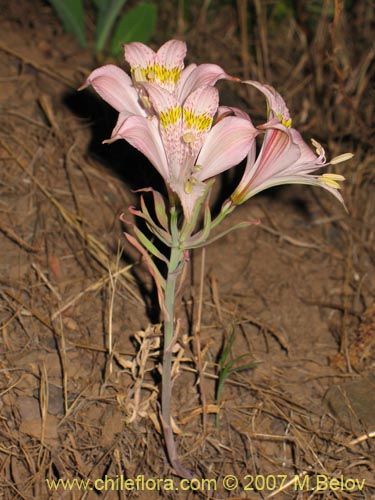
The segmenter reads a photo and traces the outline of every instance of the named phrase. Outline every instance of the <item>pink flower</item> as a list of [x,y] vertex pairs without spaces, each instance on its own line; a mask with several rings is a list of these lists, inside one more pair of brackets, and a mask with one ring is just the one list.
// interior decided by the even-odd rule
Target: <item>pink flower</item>
[[201,86],[214,86],[219,79],[239,80],[226,74],[222,68],[214,64],[190,65],[184,69],[184,60],[186,53],[186,42],[175,40],[170,40],[160,47],[156,54],[152,49],[141,43],[135,42],[124,46],[125,59],[130,65],[131,78],[121,69],[114,65],[107,65],[96,69],[89,76],[81,89],[91,85],[100,96],[119,112],[119,117],[113,135],[117,136],[117,130],[128,117],[133,115],[144,116],[150,116],[154,113],[143,87],[143,83],[153,83],[173,94],[180,103],[184,102],[188,95]]
[[84,86],[92,85],[99,95],[119,112],[119,118],[108,143],[121,138],[126,140],[146,156],[162,176],[170,189],[179,196],[186,218],[190,219],[196,202],[206,189],[205,181],[242,161],[248,153],[258,132],[253,126],[249,118],[237,110],[225,107],[225,113],[219,109],[218,121],[213,127],[213,119],[218,110],[218,91],[213,87],[218,80],[223,78],[236,80],[225,73],[219,66],[212,64],[190,65],[184,69],[183,61],[186,54],[186,43],[175,40],[169,40],[156,53],[144,44],[135,42],[125,46],[125,59],[130,64],[131,78],[117,66],[109,65],[94,70],[88,78]]
[[353,156],[350,152],[339,156],[327,163],[324,150],[320,144],[313,140],[312,142],[316,149],[316,154],[308,147],[297,130],[291,127],[292,123],[289,112],[282,98],[272,87],[248,80],[246,83],[254,86],[262,92],[267,98],[269,110],[269,122],[257,128],[265,131],[264,140],[259,155],[255,159],[255,147],[251,150],[248,156],[247,164],[242,179],[231,197],[232,204],[240,205],[259,192],[271,187],[283,184],[308,184],[322,187],[329,191],[343,203],[343,199],[338,190],[340,187],[339,182],[345,180],[341,175],[328,173],[321,175],[314,174],[317,170],[330,164],[335,164],[349,159]]
[[224,116],[219,111],[219,121],[213,125],[213,118],[218,110],[218,90],[210,86],[201,86],[192,92],[181,105],[177,98],[164,88],[154,84],[145,83],[144,87],[155,112],[153,117],[133,116],[128,118],[118,129],[112,140],[123,138],[145,155],[160,173],[172,191],[177,194],[181,202],[186,218],[190,220],[195,204],[206,188],[205,180],[213,177],[239,163],[248,153],[258,133],[248,118],[240,116],[229,116],[229,111]]

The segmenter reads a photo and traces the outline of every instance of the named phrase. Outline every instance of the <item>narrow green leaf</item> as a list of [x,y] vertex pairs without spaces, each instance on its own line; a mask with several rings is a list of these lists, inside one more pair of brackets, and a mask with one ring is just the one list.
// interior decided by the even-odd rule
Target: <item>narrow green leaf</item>
[[126,13],[125,13],[117,25],[111,42],[110,50],[113,55],[118,55],[122,50],[121,45],[124,43],[129,43],[135,41],[146,43],[150,38],[154,31],[157,17],[157,9],[155,4],[149,3],[141,3]]
[[82,0],[49,0],[55,10],[66,31],[74,35],[78,40],[82,47],[86,47],[87,45],[84,29],[84,13]]
[[107,0],[93,0],[93,2],[95,6],[98,10],[102,7],[101,6],[107,2]]
[[[168,232],[169,230],[169,220],[167,215],[165,203],[164,198],[162,194],[150,187],[146,188],[142,188],[134,192],[140,192],[151,193],[153,196],[154,205],[155,213],[161,226]],[[149,215],[147,208],[146,210],[147,214]],[[144,200],[141,198],[141,202]],[[143,207],[142,210],[143,212]]]
[[246,370],[252,369],[258,366],[263,363],[260,361],[255,361],[246,365],[242,365],[238,367],[233,369],[232,372],[238,372]]
[[222,232],[210,239],[206,240],[206,242],[201,242],[190,244],[190,240],[186,240],[184,247],[184,248],[189,249],[199,248],[203,246],[206,246],[214,242],[228,234],[233,231],[241,228],[250,226],[251,225],[255,225],[259,223],[258,221],[253,222],[249,221],[245,221],[243,222],[238,224]]
[[173,246],[172,245],[171,237],[164,231],[154,224],[152,225],[147,222],[146,221],[146,225],[150,232],[160,240],[165,246],[169,247]]
[[141,204],[142,210],[137,210],[132,207],[129,207],[129,211],[131,214],[144,219],[146,222],[147,226],[152,233],[161,241],[167,246],[171,247],[171,238],[168,232],[158,227],[152,219],[150,215],[144,202],[143,197],[141,197]]
[[143,246],[153,255],[167,264],[168,264],[168,260],[157,248],[136,226],[134,226],[133,229],[138,239]]
[[109,0],[103,1],[97,0],[97,5],[99,9],[97,20],[96,35],[95,48],[96,52],[101,52],[105,47],[106,42],[117,18],[122,8],[126,2],[126,0]]
[[166,211],[165,203],[162,195],[157,191],[153,190],[152,192],[154,199],[154,204],[155,212],[159,222],[166,231],[168,231],[168,219]]
[[146,249],[142,247],[142,246],[136,238],[128,233],[125,232],[124,234],[127,239],[142,255],[147,265],[148,269],[150,273],[153,278],[157,288],[158,299],[160,307],[163,312],[165,318],[169,319],[169,314],[166,308],[165,301],[165,296],[164,291],[166,287],[166,283],[160,272],[151,258]]
[[221,355],[219,363],[221,368],[225,367],[225,363],[230,352],[232,348],[235,338],[235,331],[233,327],[233,329],[228,342],[226,346]]

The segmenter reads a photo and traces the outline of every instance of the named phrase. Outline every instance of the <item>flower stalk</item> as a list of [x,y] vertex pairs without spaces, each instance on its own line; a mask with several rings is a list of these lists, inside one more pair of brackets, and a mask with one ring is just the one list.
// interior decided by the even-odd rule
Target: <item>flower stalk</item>
[[180,248],[180,244],[178,239],[177,216],[174,206],[171,211],[171,226],[172,244],[168,266],[165,290],[164,334],[163,356],[162,363],[162,374],[161,415],[161,419],[166,447],[169,460],[176,473],[183,477],[192,478],[193,474],[181,465],[178,459],[178,453],[173,431],[171,408],[173,379],[172,381],[172,369],[173,347],[177,339],[175,309],[176,311],[176,288],[178,279],[181,275],[184,265],[184,251]]

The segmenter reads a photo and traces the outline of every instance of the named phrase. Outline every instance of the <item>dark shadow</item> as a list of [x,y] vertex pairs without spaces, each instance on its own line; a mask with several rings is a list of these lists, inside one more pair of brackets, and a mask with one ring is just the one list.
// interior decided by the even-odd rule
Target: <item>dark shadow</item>
[[73,113],[91,124],[92,136],[88,152],[116,174],[130,189],[135,190],[151,186],[160,191],[164,191],[164,182],[156,170],[144,156],[144,155],[130,145],[124,140],[119,140],[111,144],[102,144],[102,141],[110,138],[113,129],[117,121],[118,113],[105,102],[99,98],[89,89],[86,90],[71,92],[65,95],[64,102]]
[[[119,180],[125,184],[133,191],[151,186],[165,195],[165,185],[163,180],[156,170],[150,163],[145,156],[124,140],[119,140],[111,144],[102,144],[103,140],[110,138],[119,114],[105,102],[96,96],[91,90],[87,89],[79,92],[68,92],[64,98],[64,103],[73,113],[89,123],[92,131],[92,135],[88,150],[89,154],[118,176]],[[141,271],[137,271],[137,266],[133,266],[132,271],[141,295],[145,301],[148,317],[153,324],[160,321],[156,287],[153,282],[151,291],[147,288],[141,276]],[[149,236],[149,232],[143,220],[129,214],[126,218],[135,223],[143,233]],[[136,263],[131,253],[126,251],[128,245],[124,244],[123,259],[128,263]],[[152,198],[151,194],[145,194],[145,201],[151,201],[148,205],[152,214]],[[152,241],[162,252],[168,254],[156,238]],[[122,223],[122,229],[127,232],[131,232],[131,226]]]

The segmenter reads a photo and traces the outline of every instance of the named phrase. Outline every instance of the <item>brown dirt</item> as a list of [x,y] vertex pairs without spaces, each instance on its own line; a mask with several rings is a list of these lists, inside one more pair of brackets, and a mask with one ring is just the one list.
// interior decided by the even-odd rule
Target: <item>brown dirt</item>
[[[330,32],[330,18],[324,9],[316,18],[303,10],[276,28],[274,15],[266,21],[263,3],[255,2],[248,7],[257,22],[250,34],[251,57],[243,50],[247,32],[240,28],[244,3],[217,3],[215,16],[192,3],[191,12],[183,19],[161,4],[160,23],[165,33],[156,36],[155,46],[185,30],[191,60],[219,62],[229,73],[261,79],[265,77],[283,93],[304,136],[321,140],[331,156],[352,150],[356,157],[339,169],[348,178],[343,190],[349,215],[327,194],[302,186],[277,189],[258,197],[236,211],[226,223],[227,228],[242,220],[260,220],[262,224],[231,233],[205,250],[201,335],[204,374],[202,386],[197,375],[196,331],[202,252],[195,252],[180,311],[181,330],[173,406],[182,461],[200,477],[218,479],[214,498],[269,498],[273,498],[375,499],[375,389],[374,156],[372,148],[373,91],[369,82],[374,70],[371,8],[367,2],[359,2],[338,19]],[[72,38],[63,32],[49,6],[36,1],[4,2],[0,0],[0,174],[1,301],[0,378],[0,485],[4,499],[94,498],[209,498],[207,491],[85,491],[48,490],[46,479],[96,480],[111,477],[175,478],[167,462],[158,425],[158,373],[160,328],[152,284],[138,255],[125,244],[118,215],[137,199],[131,190],[158,182],[156,173],[124,144],[101,146],[114,124],[116,116],[89,91],[78,94],[75,90],[97,64],[89,50],[80,49]],[[225,384],[220,409],[214,396],[220,355],[234,329],[236,335],[230,359],[248,355],[240,363],[260,362],[255,368],[232,373]],[[364,489],[330,488],[316,492],[290,485],[277,493],[273,482],[309,475],[312,488],[318,478],[365,480]],[[261,117],[264,102],[246,89],[222,84],[224,100],[243,105],[256,117]],[[239,487],[231,492],[222,487],[223,478],[230,473],[239,479]],[[206,432],[202,426],[202,411],[208,411]],[[222,178],[221,191],[228,191],[229,178]],[[257,492],[250,482],[258,474]],[[262,477],[268,477],[268,490],[262,486]],[[208,405],[202,407],[202,388]],[[220,427],[214,426],[218,411]]]

